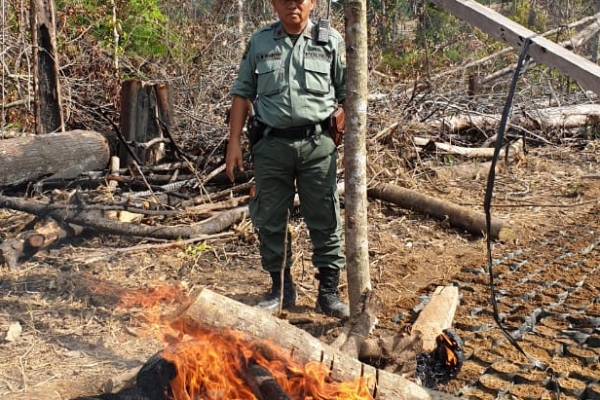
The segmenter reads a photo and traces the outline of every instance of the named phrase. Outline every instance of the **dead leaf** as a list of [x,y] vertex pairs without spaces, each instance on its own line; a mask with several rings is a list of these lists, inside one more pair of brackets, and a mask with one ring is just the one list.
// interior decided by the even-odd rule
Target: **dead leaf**
[[15,322],[10,325],[8,330],[4,339],[8,342],[12,342],[16,341],[21,334],[22,332],[22,328],[19,322]]

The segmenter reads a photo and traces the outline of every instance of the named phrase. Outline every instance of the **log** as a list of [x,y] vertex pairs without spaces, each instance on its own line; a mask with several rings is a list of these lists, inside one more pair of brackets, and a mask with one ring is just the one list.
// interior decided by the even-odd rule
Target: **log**
[[107,168],[110,157],[109,142],[103,134],[94,131],[74,130],[68,132],[52,134],[21,137],[4,140],[0,140],[0,188],[27,182],[51,175],[55,178],[70,179],[74,178],[83,172]]
[[189,304],[180,308],[171,316],[171,324],[185,334],[196,331],[199,327],[220,330],[237,330],[259,340],[270,340],[281,348],[289,350],[293,359],[300,362],[320,361],[331,368],[331,378],[340,381],[350,380],[363,376],[374,398],[382,400],[402,399],[411,400],[449,400],[457,398],[438,391],[426,389],[398,375],[377,369],[358,360],[323,343],[308,333],[291,325],[287,321],[276,318],[264,310],[248,306],[203,288]]
[[59,223],[53,219],[44,219],[35,224],[34,229],[21,233],[16,238],[7,239],[0,244],[0,261],[6,263],[10,270],[16,268],[21,261],[31,256],[41,249],[46,248],[65,238],[78,235],[84,230],[79,226]]
[[[570,106],[535,109],[525,111],[521,114],[512,115],[507,122],[508,126],[525,129],[531,131],[553,129],[570,129],[588,126],[596,126],[600,121],[600,104],[576,104]],[[465,113],[414,125],[408,126],[408,132],[429,132],[433,131],[458,132],[468,129],[477,128],[484,130],[492,130],[498,128],[501,118],[501,114],[493,115],[473,114]]]
[[438,286],[426,306],[422,309],[412,327],[413,331],[420,332],[422,338],[424,351],[429,352],[435,349],[437,336],[443,332],[443,330],[451,327],[454,316],[459,303],[459,296],[458,287],[452,286]]
[[[485,215],[468,208],[426,195],[419,193],[415,191],[390,184],[379,183],[368,190],[368,195],[382,200],[391,202],[398,205],[403,208],[431,216],[440,220],[448,220],[451,226],[465,230],[474,235],[483,235],[486,231],[486,222]],[[516,235],[508,228],[504,227],[502,222],[494,218],[491,223],[491,239],[508,240]]]
[[257,400],[291,400],[291,398],[277,382],[270,372],[265,368],[255,363],[251,362],[243,374],[243,379],[251,389]]

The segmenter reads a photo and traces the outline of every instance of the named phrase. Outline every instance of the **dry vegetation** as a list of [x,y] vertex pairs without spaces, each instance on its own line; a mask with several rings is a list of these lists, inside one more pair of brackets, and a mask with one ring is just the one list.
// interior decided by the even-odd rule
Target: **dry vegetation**
[[[21,261],[19,268],[0,267],[0,397],[4,399],[68,399],[105,390],[108,381],[139,366],[164,345],[163,334],[148,318],[168,314],[188,295],[203,286],[252,306],[267,288],[266,276],[260,269],[256,240],[246,220],[237,223],[220,236],[185,243],[107,234],[91,230],[62,241]],[[504,296],[503,312],[516,315],[528,302],[543,310],[542,316],[580,316],[573,306],[559,309],[551,289],[586,288],[570,298],[583,297],[588,315],[600,317],[597,273],[600,268],[600,179],[597,125],[592,124],[571,130],[551,129],[524,132],[517,127],[507,132],[509,140],[525,135],[527,151],[499,170],[495,185],[493,214],[516,232],[510,240],[493,243],[492,250],[499,269],[497,282]],[[194,173],[203,178],[222,165],[227,131],[225,117],[229,102],[227,90],[234,78],[241,46],[232,27],[205,17],[185,26],[174,49],[187,49],[164,57],[121,57],[121,75],[115,74],[113,58],[84,27],[69,27],[66,16],[82,11],[76,7],[57,13],[61,42],[62,84],[68,127],[110,132],[119,119],[119,89],[124,76],[136,76],[149,81],[168,81],[174,89],[175,122],[173,134],[194,162]],[[456,329],[465,341],[468,359],[460,378],[440,390],[479,399],[493,398],[511,389],[515,398],[521,398],[515,380],[491,384],[487,378],[498,358],[528,364],[498,339],[499,332],[491,320],[485,238],[456,229],[443,220],[433,219],[372,198],[369,205],[370,266],[373,288],[385,305],[374,335],[386,335],[413,321],[424,298],[438,285],[457,285],[462,290]],[[421,75],[401,78],[373,52],[370,79],[369,127],[367,134],[369,183],[385,182],[405,187],[482,212],[487,173],[484,160],[466,158],[415,145],[407,126],[467,112],[488,115],[502,112],[510,75],[481,86],[478,97],[467,96],[468,71],[452,67],[453,72],[426,79]],[[571,327],[595,339],[577,344],[560,335],[566,328],[553,326],[540,316],[536,330],[522,338],[536,356],[564,375],[585,383],[588,393],[594,393],[593,378],[598,376],[598,326],[572,323]],[[22,30],[3,28],[3,137],[20,136],[31,130],[25,5],[22,9],[13,16]],[[310,243],[300,215],[293,215],[294,276],[300,288],[298,305],[288,316],[289,321],[327,343],[337,335],[339,322],[315,312],[316,287],[310,260]],[[515,113],[542,107],[595,103],[597,97],[583,92],[567,78],[534,64],[521,76],[513,107]],[[78,196],[86,202],[107,205],[112,202],[105,185],[83,186],[85,179],[57,188],[36,193],[27,187],[8,188],[3,194],[64,202]],[[419,132],[418,136],[468,147],[490,146],[495,131],[480,125],[460,132],[438,131]],[[11,240],[30,227],[35,217],[4,208],[0,212],[0,241]],[[163,217],[146,216],[141,223],[181,226],[201,221],[207,216],[184,209],[164,207],[177,212]],[[226,185],[208,184],[186,189],[183,194],[193,197],[229,190]],[[481,67],[485,76],[516,56],[511,52]],[[545,339],[572,352],[537,352]],[[538,279],[524,272],[509,273],[520,262],[535,266]],[[522,282],[537,285],[531,302],[519,300],[533,289]],[[584,348],[593,352],[588,358],[573,356]],[[553,391],[538,383],[546,398],[551,398]],[[476,48],[482,40],[474,35],[469,37]],[[382,135],[394,122],[401,126]],[[572,389],[567,396],[581,397]],[[340,181],[345,176],[340,162]],[[525,252],[529,258],[514,259]]]

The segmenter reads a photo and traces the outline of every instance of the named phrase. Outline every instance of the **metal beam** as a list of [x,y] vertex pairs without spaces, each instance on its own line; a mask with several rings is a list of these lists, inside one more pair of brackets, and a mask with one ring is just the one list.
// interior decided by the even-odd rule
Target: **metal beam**
[[600,67],[588,60],[547,39],[498,13],[489,8],[471,0],[428,0],[443,8],[457,17],[477,27],[498,41],[504,42],[517,50],[521,50],[527,38],[531,40],[527,53],[537,62],[557,69],[577,81],[582,87],[595,93],[600,96]]

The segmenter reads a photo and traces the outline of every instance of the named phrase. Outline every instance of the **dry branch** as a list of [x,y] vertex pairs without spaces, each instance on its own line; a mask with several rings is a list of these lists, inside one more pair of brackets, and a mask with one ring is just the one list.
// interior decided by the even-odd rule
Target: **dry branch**
[[38,222],[32,229],[21,233],[16,238],[7,239],[0,244],[0,260],[7,264],[8,267],[12,269],[18,267],[19,261],[31,255],[40,250],[48,247],[65,238],[78,235],[83,231],[82,227],[70,224],[60,224],[52,219],[45,219]]
[[[384,184],[380,183],[369,189],[368,194],[373,197],[396,204],[403,208],[431,216],[440,220],[448,220],[451,226],[463,229],[475,235],[483,235],[486,231],[486,223],[485,216],[470,209],[449,202],[445,200],[439,199],[391,184]],[[491,235],[493,239],[505,240],[515,235],[498,220],[492,220],[491,227]]]
[[0,208],[8,208],[44,217],[50,217],[62,222],[75,224],[98,231],[106,233],[139,237],[146,237],[160,239],[172,239],[170,240],[193,238],[197,236],[221,232],[240,220],[247,215],[247,207],[243,207],[227,210],[210,219],[197,224],[179,227],[126,224],[104,217],[99,210],[87,210],[75,207],[63,207],[32,200],[27,201],[22,199],[0,195]]
[[361,362],[343,352],[337,351],[312,336],[307,332],[297,328],[285,321],[274,317],[267,312],[258,308],[250,307],[204,288],[188,306],[183,307],[174,314],[172,322],[185,332],[193,332],[199,327],[228,330],[238,330],[258,339],[273,341],[279,347],[290,351],[295,359],[301,362],[320,361],[331,368],[331,378],[343,381],[365,376],[371,392],[376,388],[376,398],[383,400],[401,399],[410,400],[449,400],[457,398],[441,392],[426,389],[400,376],[383,371]]
[[[459,146],[438,142],[433,143],[437,151],[439,151],[448,154],[456,155],[468,158],[481,158],[488,159],[493,157],[495,150],[494,148],[486,148],[482,147],[476,148],[471,148]],[[523,152],[523,140],[519,139],[508,146],[509,150],[509,159]],[[506,155],[506,149],[504,148],[499,151],[499,158],[504,158]],[[432,142],[425,138],[426,144],[419,140],[419,145],[424,146]],[[416,144],[418,138],[413,138]]]

